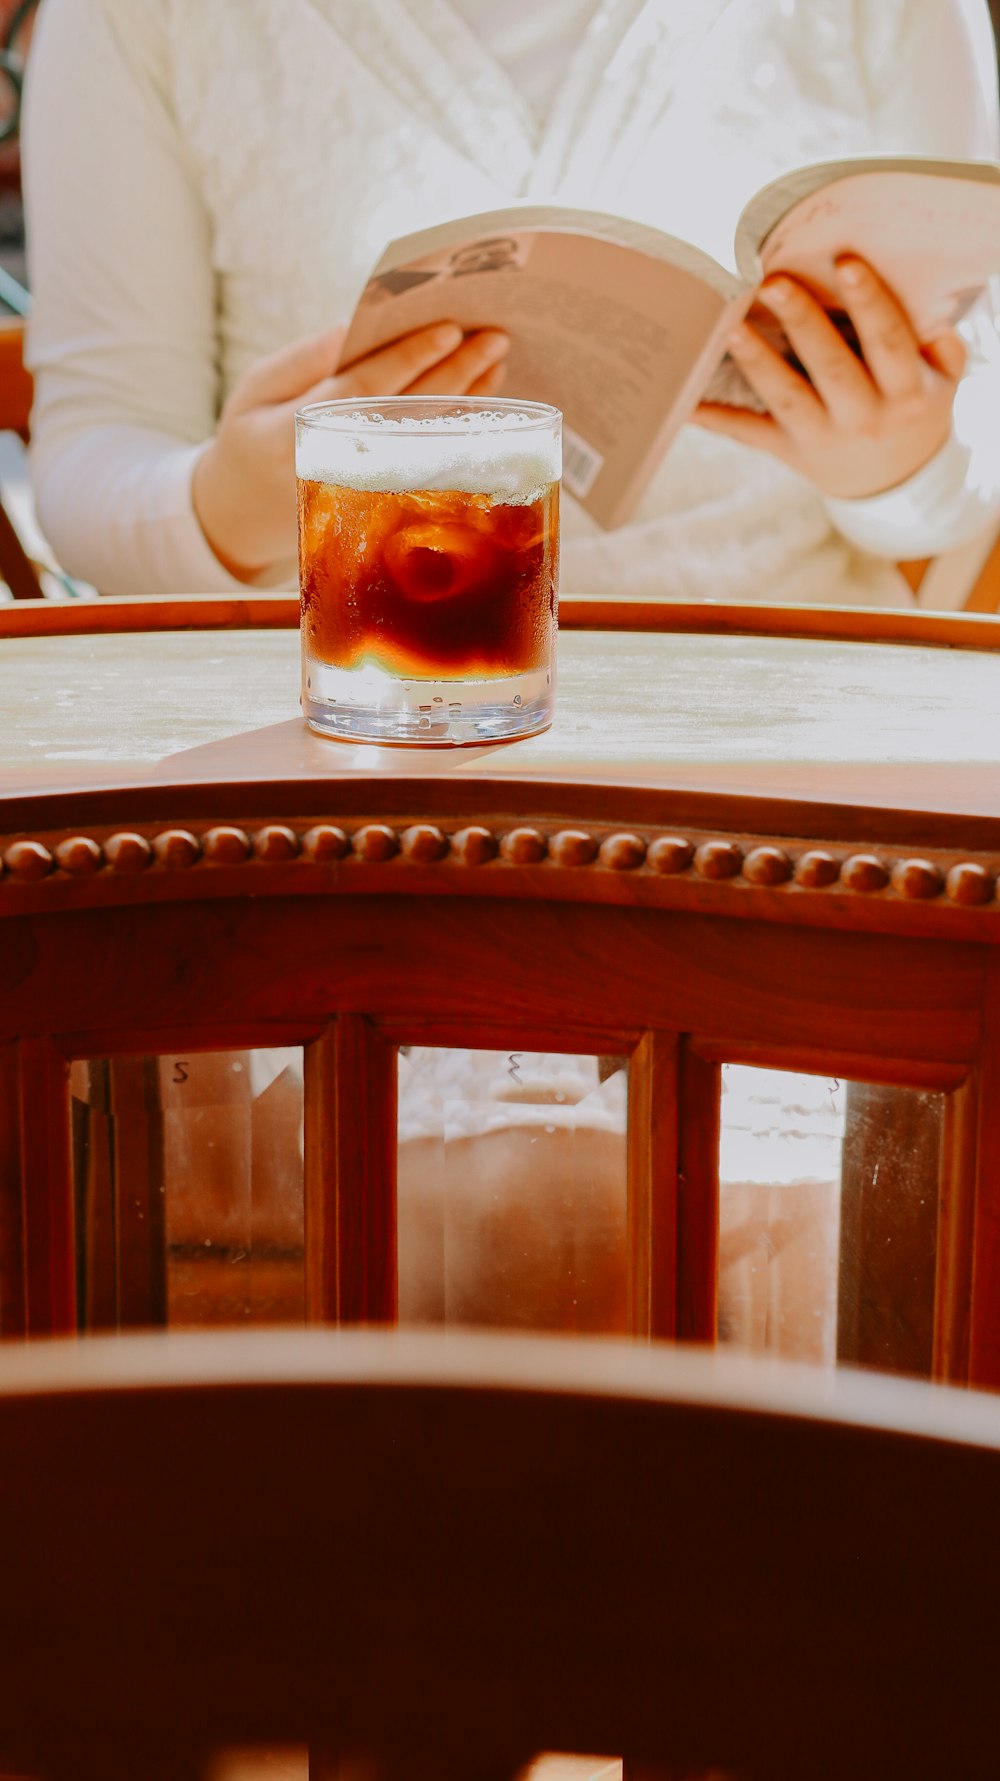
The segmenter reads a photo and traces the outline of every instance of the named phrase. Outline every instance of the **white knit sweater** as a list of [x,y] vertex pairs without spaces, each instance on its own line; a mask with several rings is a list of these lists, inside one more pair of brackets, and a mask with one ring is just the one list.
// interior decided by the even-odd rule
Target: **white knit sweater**
[[[875,148],[995,157],[998,147],[995,65],[985,0],[599,0],[556,85],[544,129],[496,55],[449,0],[45,0],[32,52],[24,129],[25,184],[34,304],[29,353],[37,381],[32,471],[40,520],[66,567],[109,592],[226,591],[235,585],[205,544],[190,502],[191,473],[227,390],[254,357],[348,316],[370,266],[391,236],[447,217],[523,199],[555,199],[644,217],[727,259],[738,209],[759,185],[797,161]],[[975,533],[1000,507],[1000,375],[991,320],[981,330],[951,445],[905,488],[866,502],[830,503],[777,461],[690,426],[682,431],[631,527],[602,535],[567,501],[563,586],[578,591],[793,600],[897,602],[908,597],[890,558],[928,555]],[[291,560],[274,580],[294,584]]]

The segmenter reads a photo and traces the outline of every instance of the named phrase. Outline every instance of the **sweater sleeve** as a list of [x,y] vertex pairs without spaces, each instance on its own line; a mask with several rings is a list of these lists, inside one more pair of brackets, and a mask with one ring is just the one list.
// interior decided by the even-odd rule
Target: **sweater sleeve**
[[32,304],[27,360],[36,380],[32,420],[31,475],[39,522],[64,568],[108,593],[154,594],[178,591],[227,591],[239,585],[220,565],[202,533],[190,499],[193,464],[214,430],[217,401],[215,300],[210,219],[169,105],[167,51],[160,0],[124,7],[119,0],[46,0],[31,48],[23,124],[24,193]]
[[[895,32],[886,30],[885,0],[868,0],[862,11],[860,47],[870,107],[873,149],[992,160],[1000,159],[1000,118],[997,95],[997,54],[985,0],[895,0]],[[972,539],[1000,516],[1000,340],[997,325],[999,291],[995,283],[959,329],[968,350],[967,365],[956,398],[951,436],[938,454],[903,484],[865,500],[826,500],[832,524],[849,542],[875,554],[901,559],[929,557]]]

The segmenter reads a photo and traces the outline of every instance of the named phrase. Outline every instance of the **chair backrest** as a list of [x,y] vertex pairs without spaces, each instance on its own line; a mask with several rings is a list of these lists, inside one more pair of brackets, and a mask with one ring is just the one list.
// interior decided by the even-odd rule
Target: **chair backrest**
[[34,385],[32,376],[24,364],[24,319],[18,316],[0,317],[0,431],[13,431],[26,440],[28,436]]
[[[14,432],[24,443],[28,440],[33,391],[33,380],[23,361],[25,320],[20,316],[0,317],[0,432]],[[0,578],[6,581],[15,600],[37,599],[43,596],[37,567],[29,555],[13,522],[4,505],[0,501]]]
[[639,1763],[782,1777],[919,1777],[993,1772],[1000,1635],[1000,1403],[977,1394],[627,1344],[473,1335],[259,1331],[42,1344],[4,1353],[0,1376],[0,1573],[0,1760],[31,1772],[111,1777],[191,1772],[190,1754],[215,1742],[314,1740],[415,1773],[506,1772],[539,1748],[624,1753]]

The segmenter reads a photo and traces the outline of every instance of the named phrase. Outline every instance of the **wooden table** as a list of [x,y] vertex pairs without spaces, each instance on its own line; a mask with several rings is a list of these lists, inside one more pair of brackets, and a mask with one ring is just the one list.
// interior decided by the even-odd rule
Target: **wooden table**
[[[545,736],[501,747],[436,752],[342,745],[310,736],[297,713],[298,638],[287,630],[24,636],[1,643],[0,887],[0,1317],[7,1332],[76,1328],[80,1280],[69,1088],[71,1061],[302,1044],[305,1058],[305,1298],[311,1318],[390,1320],[396,1306],[395,1091],[398,1046],[453,1045],[628,1058],[627,1320],[634,1333],[713,1340],[717,1314],[719,1084],[723,1061],[796,1069],[942,1097],[931,1141],[896,1118],[897,1137],[930,1157],[931,1179],[903,1220],[888,1169],[843,1204],[841,1242],[866,1308],[839,1353],[1000,1385],[1000,902],[1000,676],[990,629],[969,649],[718,632],[570,631],[561,637],[557,721]],[[150,1258],[158,1240],[145,1156],[134,1155],[136,1217],[118,1207],[119,1322],[156,1317]],[[880,1349],[879,1304],[885,1282],[906,1278],[907,1246],[932,1257],[920,1363]]]

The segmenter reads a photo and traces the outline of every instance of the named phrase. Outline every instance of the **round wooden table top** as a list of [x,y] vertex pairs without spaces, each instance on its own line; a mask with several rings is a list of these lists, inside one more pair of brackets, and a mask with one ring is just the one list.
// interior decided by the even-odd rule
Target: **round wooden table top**
[[[516,743],[456,749],[344,745],[311,734],[298,711],[299,639],[293,630],[244,629],[8,637],[0,647],[0,705],[5,717],[0,782],[7,891],[65,872],[58,839],[91,838],[99,850],[116,825],[151,837],[158,823],[185,826],[197,845],[222,824],[291,822],[296,851],[315,824],[388,823],[396,840],[383,842],[395,858],[414,824],[439,828],[411,846],[414,860],[433,867],[471,823],[491,832],[502,861],[581,868],[615,858],[619,889],[581,894],[620,897],[626,877],[667,881],[694,874],[712,897],[755,856],[748,886],[772,897],[775,886],[828,888],[898,892],[914,854],[928,869],[909,872],[910,902],[996,909],[995,871],[1000,865],[1000,676],[993,651],[768,635],[569,630],[559,640],[557,717],[548,733]],[[960,897],[944,894],[954,866],[975,866]],[[45,863],[9,849],[28,837],[50,852]],[[844,875],[845,849],[871,856],[875,864]],[[835,864],[800,863],[821,842]],[[368,863],[383,844],[369,841]]]
[[7,639],[0,648],[0,707],[5,715],[0,787],[5,798],[43,789],[66,792],[95,786],[391,778],[585,783],[670,789],[695,787],[765,797],[800,796],[857,804],[889,800],[930,811],[1000,816],[1000,666],[989,652],[769,637],[573,631],[560,638],[557,713],[548,733],[513,743],[454,749],[342,744],[312,735],[299,714],[299,644],[295,632],[249,630],[206,633],[191,631]]

